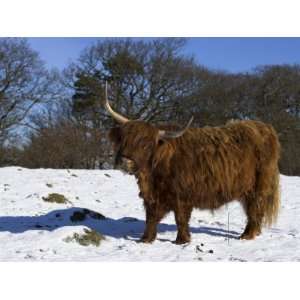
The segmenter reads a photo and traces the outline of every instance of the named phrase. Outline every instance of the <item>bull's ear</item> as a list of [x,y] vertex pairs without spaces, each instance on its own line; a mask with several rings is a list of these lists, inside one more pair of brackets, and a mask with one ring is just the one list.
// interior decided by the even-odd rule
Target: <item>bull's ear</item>
[[113,143],[117,145],[118,144],[121,142],[121,129],[120,127],[116,127],[114,128],[113,128],[109,131],[108,136],[109,140]]
[[169,168],[170,160],[172,157],[174,153],[174,148],[168,139],[162,138],[158,135],[157,138],[157,146],[154,152],[152,163],[152,168],[155,168],[160,165],[160,166],[166,170],[170,169]]

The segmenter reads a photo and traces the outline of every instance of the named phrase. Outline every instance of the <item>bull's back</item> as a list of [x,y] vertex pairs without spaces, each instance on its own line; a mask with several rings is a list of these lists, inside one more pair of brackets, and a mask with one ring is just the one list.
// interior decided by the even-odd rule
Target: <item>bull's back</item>
[[175,151],[171,161],[170,172],[171,170],[170,183],[170,189],[173,189],[176,195],[186,201],[192,201],[194,206],[202,208],[216,208],[231,200],[240,198],[255,188],[257,170],[261,165],[271,160],[278,160],[278,141],[276,133],[272,127],[261,122],[251,121],[241,121],[239,122],[231,122],[222,127],[211,127],[190,129],[182,138],[178,139],[174,145]]

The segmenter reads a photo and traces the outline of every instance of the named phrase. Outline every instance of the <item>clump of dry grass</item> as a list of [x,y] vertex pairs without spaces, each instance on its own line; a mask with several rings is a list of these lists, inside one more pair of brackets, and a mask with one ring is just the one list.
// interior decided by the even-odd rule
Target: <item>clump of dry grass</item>
[[62,204],[65,204],[70,202],[64,195],[56,193],[52,193],[50,194],[46,197],[42,197],[43,200],[47,202]]
[[84,233],[82,234],[74,233],[72,237],[68,237],[63,241],[68,242],[74,241],[76,242],[83,246],[86,246],[93,245],[97,247],[100,246],[101,241],[105,239],[105,237],[101,234],[94,230],[86,229],[84,229]]

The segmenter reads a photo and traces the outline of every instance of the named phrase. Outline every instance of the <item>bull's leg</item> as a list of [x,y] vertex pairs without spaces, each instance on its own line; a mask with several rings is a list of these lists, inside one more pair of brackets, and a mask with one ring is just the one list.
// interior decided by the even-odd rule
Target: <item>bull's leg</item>
[[246,227],[243,233],[240,237],[241,239],[245,239],[249,240],[253,239],[261,233],[261,230],[263,218],[264,214],[263,213],[262,203],[263,203],[262,199],[259,199],[259,197],[249,196],[250,195],[246,196],[243,202],[243,206],[248,219]]
[[191,216],[192,208],[191,206],[178,204],[175,210],[175,218],[178,230],[177,237],[175,243],[178,244],[182,244],[190,242],[191,236],[190,238],[189,223],[188,225]]
[[150,204],[152,205],[145,204],[146,214],[146,225],[144,233],[141,239],[141,242],[148,243],[150,243],[154,241],[156,237],[157,233],[157,225],[166,214],[168,211],[166,208],[158,204]]

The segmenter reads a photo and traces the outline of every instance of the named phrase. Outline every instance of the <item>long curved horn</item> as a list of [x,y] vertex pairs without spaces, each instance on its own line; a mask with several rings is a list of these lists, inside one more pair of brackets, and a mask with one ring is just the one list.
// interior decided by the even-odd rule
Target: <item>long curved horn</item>
[[107,86],[107,82],[106,80],[105,91],[105,107],[106,109],[115,120],[122,124],[124,124],[130,120],[116,112],[112,109],[110,105],[108,99]]
[[178,131],[171,131],[159,130],[159,136],[161,139],[176,138],[177,138],[183,135],[190,126],[193,121],[193,116],[192,116],[186,126],[182,130]]

